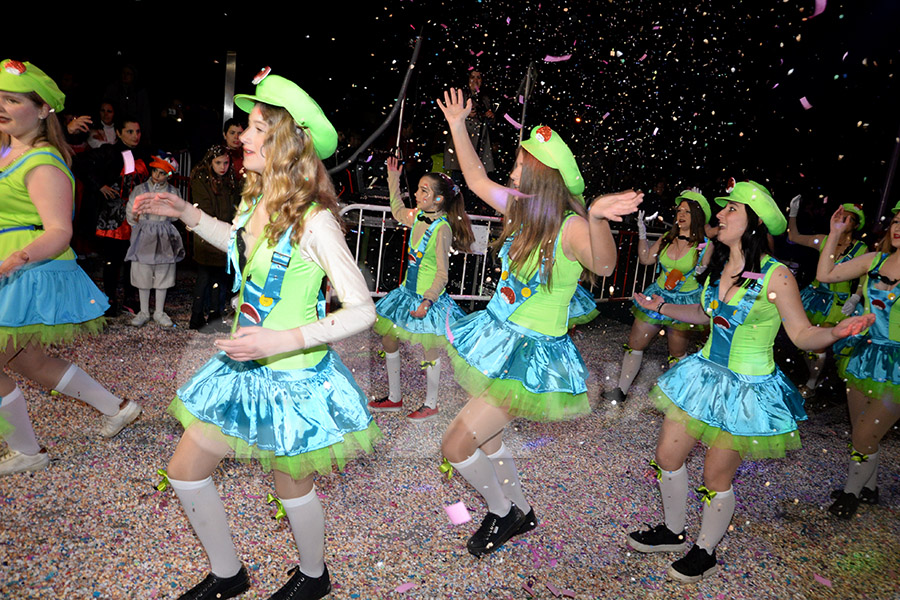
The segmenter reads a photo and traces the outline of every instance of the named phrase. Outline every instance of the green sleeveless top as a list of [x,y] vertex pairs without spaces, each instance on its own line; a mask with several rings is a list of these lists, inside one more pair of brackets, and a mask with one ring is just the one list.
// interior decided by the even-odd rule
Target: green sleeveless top
[[[439,231],[445,227],[450,228],[448,223],[445,221],[438,224],[431,236],[426,246],[419,268],[418,277],[416,283],[416,293],[422,295],[431,288],[434,281],[437,269],[436,246]],[[412,237],[417,227],[414,226],[410,231],[410,241],[409,246],[414,248],[418,246],[428,227],[428,223],[422,222],[423,226],[417,238]],[[406,274],[404,274],[403,286],[406,282]],[[417,219],[416,226],[420,223]],[[422,212],[418,210],[417,215]]]
[[[764,257],[762,262],[771,261],[761,283],[761,288],[742,323],[735,328],[731,338],[727,367],[734,372],[747,375],[768,375],[775,370],[773,351],[774,339],[781,325],[781,318],[776,305],[767,300],[769,283],[775,270],[782,265],[770,257]],[[710,290],[710,281],[707,277],[701,296],[701,306],[708,313],[718,309],[722,303],[718,298],[718,282]],[[734,315],[741,311],[741,302],[751,284],[746,282],[725,305],[734,308]],[[703,357],[709,359],[714,336],[710,334],[701,352]],[[711,320],[711,328],[718,326]]]
[[[661,267],[659,276],[656,281],[658,286],[665,289],[665,285],[668,272],[676,269],[683,274],[689,273],[697,264],[699,260],[699,244],[692,245],[685,255],[676,260],[672,260],[668,255],[668,251],[672,244],[667,244],[660,253],[659,262]],[[686,278],[684,282],[678,290],[680,292],[688,292],[693,291],[699,288],[699,284],[693,274]]]
[[[25,184],[25,177],[34,168],[44,165],[51,165],[63,171],[69,179],[74,193],[75,186],[74,177],[57,149],[51,146],[34,148],[24,154],[0,172],[0,229],[22,226],[43,226],[42,222],[36,207],[32,202]],[[19,230],[0,234],[0,260],[4,259],[14,252],[26,246],[44,232],[40,230]],[[75,260],[75,255],[70,247],[52,259],[57,260]]]
[[[565,335],[567,331],[568,311],[569,305],[583,271],[582,265],[576,260],[568,259],[561,247],[562,233],[568,220],[576,215],[570,213],[563,222],[559,230],[554,250],[555,254],[552,270],[552,288],[548,288],[545,283],[540,285],[538,294],[515,310],[509,318],[510,321],[544,335],[555,336]],[[539,251],[535,251],[529,257],[523,266],[516,274],[520,280],[527,281],[537,271]]]

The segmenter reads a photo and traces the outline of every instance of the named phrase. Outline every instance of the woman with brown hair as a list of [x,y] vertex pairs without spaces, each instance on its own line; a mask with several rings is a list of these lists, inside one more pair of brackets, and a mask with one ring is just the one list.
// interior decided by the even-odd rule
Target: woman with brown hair
[[[256,94],[235,96],[236,105],[250,113],[248,127],[243,133],[244,166],[248,173],[240,207],[233,224],[216,220],[173,194],[147,194],[140,199],[138,210],[175,216],[216,247],[226,251],[231,266],[238,275],[240,309],[231,338],[214,342],[220,351],[179,390],[169,409],[186,428],[168,465],[168,476],[209,559],[210,574],[180,598],[193,600],[234,597],[249,588],[249,575],[237,556],[222,501],[210,476],[230,450],[240,459],[256,459],[265,471],[272,470],[275,489],[291,524],[299,554],[299,566],[272,599],[318,599],[331,591],[330,577],[324,561],[324,513],[314,486],[314,475],[330,473],[360,452],[369,452],[380,433],[366,407],[366,397],[336,353],[327,344],[370,328],[374,320],[374,307],[361,273],[347,247],[337,214],[337,197],[322,161],[335,151],[338,135],[318,105],[299,86],[265,70],[256,77]],[[343,306],[326,318],[319,310],[323,277],[327,276]]]

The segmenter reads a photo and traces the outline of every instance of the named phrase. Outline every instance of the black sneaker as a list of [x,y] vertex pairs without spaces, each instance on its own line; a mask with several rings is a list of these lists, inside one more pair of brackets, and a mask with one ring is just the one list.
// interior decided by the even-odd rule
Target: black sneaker
[[250,588],[249,578],[245,569],[242,565],[237,575],[227,578],[220,578],[211,573],[198,584],[179,597],[179,600],[220,600],[236,597]]
[[326,566],[322,575],[316,578],[305,575],[298,567],[294,567],[287,572],[293,574],[285,585],[280,588],[276,593],[269,597],[269,600],[317,600],[327,595],[331,592],[331,588],[330,577]]
[[711,555],[705,550],[697,545],[694,545],[686,556],[672,563],[668,571],[668,575],[672,578],[684,583],[693,583],[715,573],[718,569],[715,552],[714,550]]
[[602,392],[601,396],[612,403],[617,403],[624,402],[626,398],[626,394],[618,387]]
[[479,528],[467,542],[467,548],[470,553],[477,557],[494,552],[517,533],[526,520],[526,515],[512,502],[511,507],[506,516],[501,517],[493,513],[488,512]]
[[[879,488],[871,489],[863,487],[860,493],[859,498],[860,503],[864,504],[875,505],[879,505]],[[843,489],[836,489],[831,494],[831,498],[837,500],[843,492]]]
[[644,553],[682,551],[686,548],[686,539],[684,530],[680,533],[675,533],[668,529],[664,523],[662,523],[647,530],[637,531],[629,533],[626,539],[626,544],[636,551]]
[[835,502],[828,508],[829,512],[842,519],[847,520],[851,519],[856,512],[860,503],[860,498],[850,492],[841,491]]
[[520,527],[517,529],[513,535],[518,535],[523,534],[532,530],[537,527],[538,521],[535,515],[533,507],[531,507],[529,511],[525,516],[525,519]]

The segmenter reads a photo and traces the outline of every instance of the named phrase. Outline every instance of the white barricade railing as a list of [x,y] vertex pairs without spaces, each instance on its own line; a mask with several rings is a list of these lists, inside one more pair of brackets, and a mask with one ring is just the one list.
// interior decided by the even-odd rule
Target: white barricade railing
[[[372,297],[381,297],[400,284],[406,265],[406,247],[409,229],[395,221],[391,215],[389,206],[372,204],[351,204],[341,208],[340,215],[349,226],[348,245],[368,284]],[[492,258],[487,254],[489,241],[499,232],[500,217],[469,215],[476,240],[471,252],[451,254],[450,259],[450,279],[446,288],[449,295],[456,300],[485,301],[490,299],[494,290],[494,268]],[[599,301],[616,301],[629,300],[634,293],[644,290],[655,278],[655,265],[641,265],[637,257],[637,232],[613,230],[619,246],[618,267],[612,275],[600,278],[592,285],[584,285]],[[385,237],[397,230],[402,232],[400,249],[390,249]],[[648,233],[651,245],[659,234]]]

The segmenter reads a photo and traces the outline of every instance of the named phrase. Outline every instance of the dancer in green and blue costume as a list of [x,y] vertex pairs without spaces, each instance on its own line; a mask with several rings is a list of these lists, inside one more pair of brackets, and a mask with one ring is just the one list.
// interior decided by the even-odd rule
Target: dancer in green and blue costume
[[844,488],[831,495],[836,500],[828,509],[839,518],[849,519],[855,514],[860,503],[878,504],[877,474],[879,465],[879,447],[882,439],[900,418],[900,270],[900,201],[893,209],[893,218],[875,250],[845,262],[836,263],[830,258],[836,254],[837,241],[846,230],[853,226],[853,216],[843,206],[833,215],[828,239],[821,252],[817,272],[817,280],[831,284],[862,278],[865,313],[874,319],[872,326],[857,336],[840,341],[834,345],[840,375],[846,381],[849,413],[852,430],[848,477]]
[[426,421],[438,415],[437,405],[441,364],[439,350],[447,344],[446,332],[448,325],[466,314],[444,290],[449,277],[448,263],[452,244],[460,251],[469,251],[474,238],[460,188],[449,176],[434,172],[425,174],[420,178],[415,194],[416,208],[407,210],[400,197],[400,163],[395,157],[387,160],[388,178],[392,215],[399,222],[410,229],[407,269],[402,284],[376,303],[377,316],[374,331],[382,336],[389,384],[389,396],[368,402],[372,412],[392,412],[401,410],[403,405],[400,381],[400,365],[399,340],[421,344],[424,349],[424,360],[421,364],[426,374],[426,398],[422,405],[406,417],[413,421]]
[[[656,281],[643,292],[644,296],[660,295],[668,304],[696,304],[699,300],[700,288],[696,277],[702,273],[709,261],[709,240],[705,237],[706,226],[711,216],[711,210],[705,197],[696,189],[683,191],[675,200],[676,216],[672,229],[653,244],[649,246],[643,211],[638,212],[638,257],[641,264],[649,265],[658,264],[660,273]],[[704,330],[704,327],[663,316],[635,302],[632,311],[635,318],[625,349],[617,386],[602,393],[604,398],[614,403],[623,401],[640,369],[643,353],[665,327],[670,363],[680,360],[686,354],[692,331]]]
[[[240,208],[232,224],[216,220],[173,194],[149,193],[136,199],[136,211],[177,217],[215,247],[227,252],[240,307],[231,338],[214,342],[220,351],[179,390],[169,409],[186,428],[168,465],[168,476],[209,559],[210,574],[180,598],[193,600],[234,597],[249,588],[249,577],[236,552],[223,505],[211,475],[230,450],[240,459],[255,459],[265,471],[272,470],[276,492],[292,528],[300,560],[286,584],[271,599],[319,599],[331,591],[330,577],[324,561],[324,513],[314,486],[314,476],[340,469],[359,452],[369,452],[380,433],[365,405],[368,400],[329,343],[369,329],[375,320],[374,306],[361,273],[347,246],[339,219],[335,191],[322,161],[336,150],[337,133],[319,106],[297,85],[266,70],[255,78],[255,94],[235,96],[237,107],[250,113],[248,127],[241,135],[247,174]],[[343,307],[325,318],[321,285],[327,276]]]
[[76,365],[45,353],[44,346],[69,342],[78,337],[99,332],[105,323],[103,316],[109,305],[106,297],[80,267],[70,246],[75,182],[69,167],[72,156],[56,114],[64,108],[65,96],[52,79],[32,63],[6,59],[0,63],[0,262],[0,404],[0,429],[4,430],[5,449],[0,456],[0,476],[46,468],[50,457],[37,440],[27,410],[25,398],[15,380],[2,371],[4,366],[44,387],[80,399],[102,413],[100,435],[111,438],[139,416],[141,408],[137,403],[116,397]]
[[[849,281],[829,284],[815,280],[801,290],[801,299],[809,319],[814,325],[833,326],[847,316],[853,314],[857,307],[861,297],[859,293],[852,293],[854,283]],[[841,234],[834,253],[834,263],[846,262],[867,252],[869,247],[859,237],[865,225],[865,217],[861,207],[850,203],[841,204],[852,223]],[[828,234],[800,234],[797,219],[801,198],[799,194],[792,199],[789,207],[788,238],[790,242],[815,249],[821,254],[828,239]],[[803,354],[809,373],[808,381],[798,388],[805,399],[814,396],[824,370],[827,356],[827,349],[823,348]]]
[[849,317],[831,329],[811,326],[804,311],[796,281],[788,269],[766,254],[769,233],[777,236],[786,230],[786,219],[765,187],[749,180],[729,186],[729,195],[715,200],[723,209],[718,213],[719,227],[708,270],[697,278],[703,286],[699,305],[670,305],[660,295],[635,297],[641,306],[682,322],[711,325],[710,335],[702,350],[685,358],[660,377],[650,396],[665,414],[652,466],[656,469],[663,506],[664,522],[647,530],[629,533],[627,545],[640,552],[680,551],[686,549],[686,508],[688,481],[685,460],[699,440],[707,446],[700,493],[702,510],[700,533],[689,553],[669,566],[669,576],[681,582],[695,582],[717,571],[715,548],[727,531],[735,508],[733,477],[743,460],[784,457],[786,451],[801,447],[796,422],[806,419],[801,394],[773,361],[773,340],[782,324],[791,340],[801,349],[822,348],[842,337],[856,334],[873,321],[869,316]]
[[513,536],[535,528],[537,520],[522,491],[514,457],[503,443],[503,429],[515,417],[546,421],[576,417],[590,412],[585,383],[586,367],[567,333],[568,306],[584,269],[603,276],[611,274],[616,266],[616,246],[608,222],[635,211],[643,195],[632,191],[597,197],[592,204],[589,216],[580,197],[585,185],[571,150],[556,131],[547,126],[535,127],[519,149],[509,188],[490,181],[466,133],[465,120],[472,107],[459,90],[451,89],[438,103],[447,120],[467,185],[477,196],[504,215],[502,232],[495,245],[503,265],[496,291],[486,308],[451,324],[449,354],[458,382],[472,397],[445,431],[441,448],[446,459],[486,501],[488,512],[479,528],[466,544],[470,553],[479,556],[495,551]]

